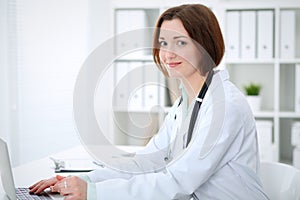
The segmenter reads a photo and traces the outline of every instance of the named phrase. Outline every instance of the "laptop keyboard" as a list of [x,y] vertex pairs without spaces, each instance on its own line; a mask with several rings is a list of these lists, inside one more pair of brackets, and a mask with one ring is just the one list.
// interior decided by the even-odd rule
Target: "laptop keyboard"
[[16,188],[16,195],[18,200],[26,200],[30,199],[37,200],[47,200],[52,199],[48,194],[44,192],[39,195],[31,194],[29,193],[29,189],[27,188]]

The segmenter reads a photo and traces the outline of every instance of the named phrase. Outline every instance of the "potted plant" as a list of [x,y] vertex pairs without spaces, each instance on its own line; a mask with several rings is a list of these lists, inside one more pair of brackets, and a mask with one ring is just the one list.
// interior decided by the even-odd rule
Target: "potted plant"
[[245,85],[244,88],[244,89],[246,93],[246,97],[251,108],[253,112],[258,111],[260,111],[261,107],[261,98],[260,94],[261,86],[260,84],[250,83],[249,85]]

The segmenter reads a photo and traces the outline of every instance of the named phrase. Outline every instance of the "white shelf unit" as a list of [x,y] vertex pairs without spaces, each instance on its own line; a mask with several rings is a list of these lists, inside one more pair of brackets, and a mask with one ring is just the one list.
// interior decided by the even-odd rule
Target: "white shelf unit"
[[[246,4],[242,5],[238,3],[227,5],[224,13],[232,11],[254,11],[257,13],[264,10],[273,11],[274,17],[273,54],[272,58],[264,59],[258,59],[256,53],[256,58],[252,59],[243,59],[239,58],[231,59],[225,58],[225,64],[230,73],[231,79],[243,92],[243,85],[247,84],[251,81],[262,85],[262,89],[261,93],[262,99],[262,107],[260,112],[254,112],[254,115],[257,120],[269,120],[273,122],[273,134],[272,138],[275,148],[273,160],[288,163],[292,163],[292,154],[293,148],[291,145],[291,128],[293,121],[300,121],[300,113],[295,111],[295,88],[296,90],[295,66],[300,63],[299,61],[300,55],[300,7],[299,3],[293,2],[281,2],[280,1],[268,5],[268,3],[261,6],[254,6]],[[294,57],[286,58],[281,57],[282,36],[281,29],[282,24],[281,16],[282,12],[287,10],[294,12],[295,27]],[[282,22],[287,24],[287,21]]]
[[[164,93],[160,87],[157,92],[158,102],[158,106],[147,105],[146,100],[146,91],[145,87],[142,91],[143,100],[142,101],[142,106],[132,106],[127,102],[127,106],[114,106],[115,121],[113,126],[115,142],[117,144],[142,145],[146,144],[150,137],[157,132],[165,116],[169,109],[165,102]],[[143,47],[152,47],[152,40],[153,28],[159,15],[164,8],[164,4],[156,0],[150,2],[132,1],[120,1],[116,0],[112,2],[114,8],[113,13],[115,23],[113,32],[116,34],[126,35],[126,31],[131,31],[128,28],[127,23],[125,23],[125,29],[120,32],[117,27],[118,13],[122,12],[126,13],[132,11],[136,13],[140,13],[144,20],[138,19],[139,24],[136,24],[133,19],[129,21],[132,30],[146,28],[145,33],[146,37],[141,40],[144,44],[134,44],[138,43],[136,37],[125,41],[128,43],[120,47],[125,47],[123,52],[115,51],[117,60],[116,58],[114,65],[121,63],[126,63],[130,65],[132,63],[141,63],[141,65],[152,65],[155,70],[159,71],[154,65],[151,48],[145,49],[141,48],[139,51],[131,53],[131,48],[133,49],[138,46]],[[142,73],[142,79],[146,80],[156,75],[148,71],[144,68]],[[158,78],[163,87],[165,82],[163,77]],[[114,85],[118,84],[118,78],[114,77]],[[128,71],[129,76],[133,72],[129,66]],[[115,48],[120,46],[116,40]],[[144,26],[140,25],[144,22]],[[159,72],[159,76],[163,75]],[[139,76],[137,73],[135,77]],[[132,37],[133,34],[128,37]]]
[[[244,85],[250,82],[256,82],[262,84],[262,106],[261,111],[253,113],[257,120],[268,120],[273,123],[272,132],[273,132],[272,139],[275,147],[274,160],[292,164],[292,147],[290,142],[291,124],[294,121],[300,121],[300,113],[295,111],[295,66],[300,63],[300,2],[289,0],[291,1],[278,0],[270,2],[252,1],[248,0],[244,1],[234,0],[198,1],[170,1],[158,0],[143,2],[136,0],[128,1],[114,0],[112,4],[115,10],[122,9],[157,9],[157,14],[159,14],[167,8],[175,5],[179,5],[185,3],[201,3],[211,8],[215,13],[219,21],[224,37],[225,42],[228,37],[226,18],[226,13],[232,11],[254,11],[257,17],[258,11],[271,11],[273,16],[273,32],[272,46],[273,44],[272,56],[268,58],[258,58],[257,53],[254,58],[227,58],[225,55],[221,65],[228,69],[232,80],[242,92]],[[295,11],[295,56],[291,58],[282,58],[280,51],[280,44],[282,36],[280,32],[281,18],[282,11],[289,10]],[[148,110],[139,109],[138,112],[147,114]],[[131,112],[137,112],[136,109]],[[226,46],[226,50],[230,47]],[[120,114],[123,111],[119,110]]]

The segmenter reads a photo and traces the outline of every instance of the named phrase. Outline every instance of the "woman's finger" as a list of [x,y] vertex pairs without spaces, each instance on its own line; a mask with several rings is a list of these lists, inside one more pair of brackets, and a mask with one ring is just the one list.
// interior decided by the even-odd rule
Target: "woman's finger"
[[61,180],[67,178],[64,176],[56,175],[56,179],[60,181]]
[[66,200],[70,200],[77,199],[72,195],[68,195],[63,199]]
[[58,181],[56,178],[57,177],[52,177],[54,178],[51,178],[47,180],[43,180],[39,182],[38,183],[33,185],[33,188],[32,186],[29,192],[32,193],[39,194],[47,188],[48,188],[53,185]]
[[59,181],[54,185],[50,188],[52,192],[58,192],[62,195],[66,197],[65,199],[86,199],[87,185],[87,183],[83,180],[78,177],[74,176],[70,176],[72,177],[67,177]]
[[31,189],[35,187],[43,181],[45,180],[41,180],[36,183],[30,186],[29,189]]
[[54,192],[58,192],[62,195],[63,195],[62,192],[67,189],[67,185],[66,184],[65,179],[63,179],[59,181],[54,185],[53,186],[52,188],[51,186],[51,191]]
[[32,193],[37,193],[40,188],[43,187],[44,187],[44,185],[47,180],[43,180],[39,182],[37,183],[39,184],[34,184],[36,185],[32,188],[31,188],[29,192]]

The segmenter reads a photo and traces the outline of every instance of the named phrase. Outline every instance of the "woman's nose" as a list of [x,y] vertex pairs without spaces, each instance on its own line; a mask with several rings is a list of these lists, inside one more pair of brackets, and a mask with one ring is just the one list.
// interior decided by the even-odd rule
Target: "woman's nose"
[[166,59],[171,59],[176,57],[176,55],[174,51],[170,50],[165,50],[165,55]]

